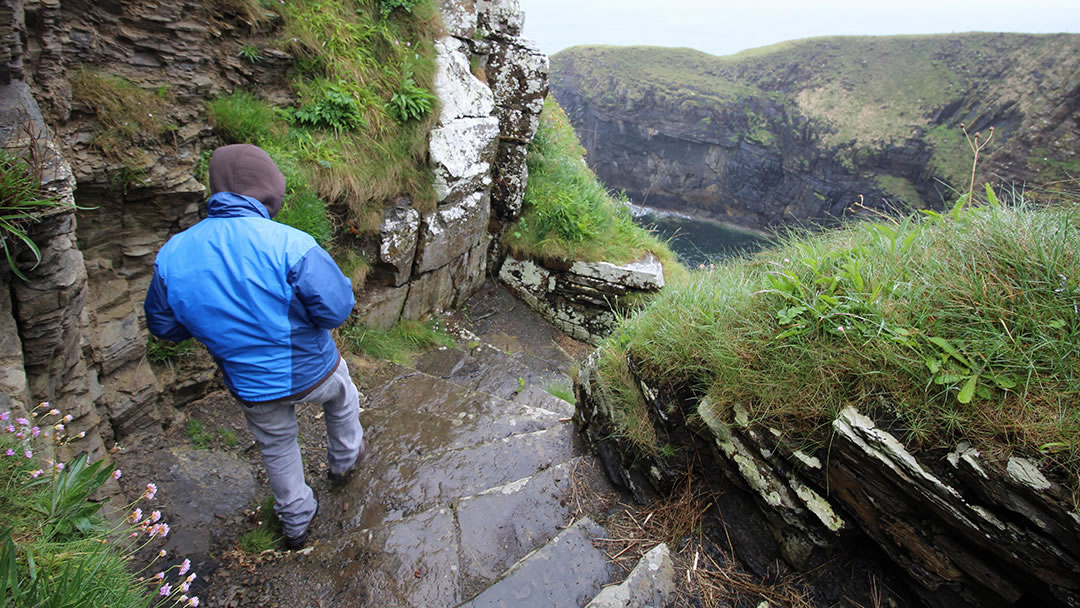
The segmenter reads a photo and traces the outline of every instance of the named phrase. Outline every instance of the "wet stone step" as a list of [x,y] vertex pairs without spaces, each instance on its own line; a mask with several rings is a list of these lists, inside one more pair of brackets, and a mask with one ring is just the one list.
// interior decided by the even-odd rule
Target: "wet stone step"
[[515,358],[490,345],[482,343],[466,351],[454,348],[432,351],[419,358],[416,364],[417,369],[429,374],[472,389],[509,399],[529,384],[545,384],[555,379],[556,375],[537,374],[526,365]]
[[542,546],[558,533],[570,520],[570,492],[573,470],[580,463],[579,459],[553,466],[532,476],[460,500],[456,507],[462,545],[462,574],[472,580],[473,585],[488,584],[526,554]]
[[578,607],[586,604],[609,582],[615,577],[615,567],[609,563],[605,555],[593,546],[592,541],[603,534],[602,528],[590,519],[584,518],[562,532],[546,545],[518,562],[496,583],[468,602],[461,604],[461,608],[487,608],[504,607],[529,608]]
[[513,401],[534,407],[540,408],[558,413],[564,417],[572,417],[575,412],[575,406],[570,403],[552,395],[545,390],[536,386],[527,386],[513,397]]
[[351,514],[351,527],[368,528],[389,519],[396,519],[441,504],[448,504],[460,498],[476,494],[484,490],[528,477],[539,471],[572,459],[575,455],[575,438],[573,425],[563,423],[556,427],[536,432],[520,434],[463,449],[425,454],[395,462],[380,462],[369,468],[370,472],[345,489],[355,493],[348,502],[358,505]]
[[558,426],[566,414],[545,409],[534,404],[560,405],[549,401],[535,400],[531,403],[519,403],[477,392],[425,374],[415,374],[394,380],[369,401],[360,416],[367,433],[372,458],[387,462],[410,460],[432,452],[453,450],[488,442],[515,434],[527,433]]

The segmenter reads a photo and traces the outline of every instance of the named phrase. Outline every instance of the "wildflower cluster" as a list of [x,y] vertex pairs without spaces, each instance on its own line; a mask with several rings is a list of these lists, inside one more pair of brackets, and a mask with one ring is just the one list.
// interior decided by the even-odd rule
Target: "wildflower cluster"
[[[43,593],[49,595],[49,578],[42,575],[41,564],[47,563],[40,550],[21,543],[30,542],[44,543],[58,553],[63,551],[55,548],[69,542],[84,543],[90,540],[124,564],[150,543],[166,538],[170,532],[170,525],[162,520],[162,512],[147,505],[159,492],[155,483],[148,483],[135,501],[129,505],[127,517],[110,529],[104,526],[99,511],[101,504],[87,500],[109,480],[119,480],[124,473],[101,460],[90,464],[88,455],[81,453],[65,463],[45,456],[55,454],[57,449],[85,436],[85,432],[70,434],[68,429],[74,418],[43,402],[24,416],[8,411],[0,413],[0,472],[9,480],[0,486],[0,505],[19,505],[17,496],[45,492],[49,497],[50,507],[43,511],[35,510],[33,516],[45,519],[35,525],[36,533],[28,535],[0,526],[0,563],[17,563],[16,554],[33,550],[39,563],[38,572],[12,572],[11,598],[14,606],[38,605]],[[198,607],[199,597],[188,595],[197,575],[191,571],[191,561],[186,559],[151,576],[133,580],[136,585],[149,585],[148,590],[133,586],[132,593],[155,598],[154,607]],[[142,571],[131,574],[137,577],[167,556],[165,550],[160,550]],[[85,590],[89,595],[77,595],[83,599],[92,597],[93,590]],[[26,539],[17,544],[15,538]]]

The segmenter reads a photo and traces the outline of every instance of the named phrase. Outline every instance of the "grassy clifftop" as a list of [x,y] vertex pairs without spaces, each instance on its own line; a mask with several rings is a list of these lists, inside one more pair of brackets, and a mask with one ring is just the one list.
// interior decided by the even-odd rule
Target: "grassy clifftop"
[[[804,116],[815,126],[822,144],[874,151],[915,138],[929,142],[937,172],[954,182],[961,176],[967,149],[958,125],[963,122],[977,130],[996,125],[1001,142],[1023,133],[1028,140],[1002,156],[1002,163],[1030,165],[1030,173],[1058,179],[1078,174],[1080,162],[1076,157],[1077,135],[1034,137],[1030,133],[1053,130],[1053,123],[1068,117],[1071,94],[1080,86],[1080,34],[1041,35],[972,33],[952,35],[877,37],[833,37],[798,40],[721,57],[683,48],[580,46],[552,56],[552,83],[556,91],[575,91],[604,112],[633,113],[651,105],[675,111],[689,123],[722,123],[724,112],[753,112],[751,100],[768,101],[783,107],[788,114]],[[776,118],[763,116],[757,122],[764,133],[756,140],[768,143],[769,122]]]

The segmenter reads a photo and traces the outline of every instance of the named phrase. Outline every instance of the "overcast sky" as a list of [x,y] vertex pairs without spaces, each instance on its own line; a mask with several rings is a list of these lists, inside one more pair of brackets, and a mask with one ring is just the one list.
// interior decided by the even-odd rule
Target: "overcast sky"
[[833,35],[877,35],[996,31],[1042,33],[1061,32],[1080,33],[1080,0],[518,0],[525,13],[524,37],[537,41],[542,51],[549,55],[578,44],[686,46],[720,56],[792,39]]

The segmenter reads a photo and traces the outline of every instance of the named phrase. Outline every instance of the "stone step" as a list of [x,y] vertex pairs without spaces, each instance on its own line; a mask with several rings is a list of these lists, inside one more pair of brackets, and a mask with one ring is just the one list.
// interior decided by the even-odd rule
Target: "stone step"
[[545,386],[553,382],[562,381],[569,386],[571,382],[561,373],[538,361],[526,361],[531,358],[527,353],[509,354],[489,344],[479,342],[470,347],[462,348],[450,348],[432,351],[419,358],[415,368],[426,373],[475,390],[510,399],[528,386]]
[[322,589],[325,597],[342,598],[330,601],[328,605],[449,607],[485,588],[510,566],[557,535],[570,518],[570,486],[574,468],[581,458],[545,469],[531,476],[462,499],[455,504],[445,504],[398,519],[385,521],[372,528],[352,531],[335,538],[322,539],[302,560],[312,565],[306,583]]
[[603,535],[603,529],[589,518],[584,518],[563,531],[540,549],[526,556],[512,567],[495,583],[470,600],[460,605],[460,608],[491,608],[500,607],[531,608],[580,607],[589,602],[615,575],[615,568],[601,551],[593,546],[592,540]]
[[[566,415],[562,400],[533,399],[526,402],[515,402],[475,391],[420,372],[394,378],[370,398],[360,416],[368,432],[373,455],[377,452],[380,459],[387,461],[400,461],[435,452],[454,450],[500,439],[515,434],[527,433],[559,426]],[[559,408],[556,412],[543,406]]]
[[354,493],[349,502],[358,507],[345,506],[345,514],[351,521],[349,527],[370,528],[388,519],[395,519],[422,511],[438,504],[448,504],[459,499],[530,476],[537,472],[572,459],[578,453],[575,430],[568,422],[555,427],[530,433],[514,434],[505,438],[456,450],[432,452],[394,461],[377,460],[365,466],[366,472],[346,490]]

